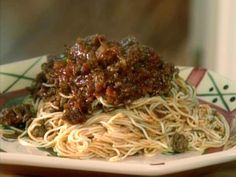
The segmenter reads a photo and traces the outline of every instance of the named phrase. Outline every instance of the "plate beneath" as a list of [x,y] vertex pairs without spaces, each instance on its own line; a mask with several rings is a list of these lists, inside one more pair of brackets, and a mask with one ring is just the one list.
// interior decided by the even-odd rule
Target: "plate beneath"
[[[102,160],[81,160],[55,157],[52,152],[36,148],[27,147],[20,145],[17,141],[4,139],[3,137],[0,137],[0,164],[21,165],[40,167],[45,167],[72,170],[76,170],[100,172],[135,175],[155,176],[179,172],[207,166],[226,162],[236,160],[236,149],[232,147],[236,144],[227,144],[227,150],[223,150],[222,148],[210,149],[203,154],[203,155],[198,152],[190,152],[182,154],[173,155],[169,154],[165,155],[161,154],[154,157],[148,157],[140,156],[130,157],[123,161],[119,162],[110,162]],[[179,67],[181,76],[194,86],[196,87],[198,97],[201,102],[209,104],[223,114],[226,118],[231,128],[231,136],[230,138],[236,142],[236,125],[235,121],[236,113],[236,83],[233,82],[211,71],[201,68],[183,67]],[[24,88],[30,85],[36,74],[40,69],[41,64],[46,61],[47,57],[45,56],[40,57],[4,65],[0,65],[0,78],[1,82],[0,89],[1,94],[0,99],[0,106],[7,106],[19,104],[28,93]]]

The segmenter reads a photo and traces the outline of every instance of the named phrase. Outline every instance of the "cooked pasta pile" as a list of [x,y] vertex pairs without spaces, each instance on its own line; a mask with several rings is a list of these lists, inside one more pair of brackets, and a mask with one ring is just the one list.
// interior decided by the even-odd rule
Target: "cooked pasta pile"
[[179,70],[174,65],[164,62],[155,50],[138,42],[135,38],[130,36],[119,41],[107,40],[103,35],[93,35],[83,38],[78,38],[74,45],[66,49],[62,57],[53,57],[43,64],[31,89],[32,104],[23,104],[4,109],[0,113],[0,126],[11,126],[12,130],[0,129],[0,133],[11,134],[20,133],[18,139],[21,144],[35,147],[52,148],[59,156],[82,159],[100,158],[112,161],[122,160],[129,156],[141,154],[150,156],[161,153],[180,153],[193,150],[203,151],[210,147],[220,147],[226,144],[229,137],[229,126],[225,118],[207,105],[202,105],[198,103],[195,89],[186,83],[178,74]]
[[[59,111],[50,113],[50,108],[57,109],[52,103],[39,100],[34,104],[37,110],[37,115],[26,129],[18,138],[20,143],[24,145],[36,147],[52,148],[59,156],[82,159],[101,158],[111,161],[117,161],[122,160],[129,156],[140,154],[148,155],[154,155],[166,152],[182,152],[192,150],[203,151],[210,147],[220,147],[224,145],[229,137],[229,126],[224,117],[208,106],[199,104],[196,97],[195,89],[190,86],[181,78],[178,75],[172,82],[172,88],[168,96],[157,96],[151,97],[147,96],[136,100],[128,105],[116,108],[109,104],[101,97],[94,101],[93,105],[100,105],[107,109],[96,110],[92,114],[86,115],[90,117],[85,123],[73,125],[62,119],[63,112]],[[40,136],[34,132],[43,127],[46,131]],[[71,97],[60,93],[62,97],[69,99]]]

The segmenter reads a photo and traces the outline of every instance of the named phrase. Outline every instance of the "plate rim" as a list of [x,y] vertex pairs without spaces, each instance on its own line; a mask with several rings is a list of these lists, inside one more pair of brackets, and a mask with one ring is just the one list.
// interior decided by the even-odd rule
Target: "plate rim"
[[[101,172],[114,173],[119,174],[140,175],[155,176],[159,175],[163,175],[195,169],[212,165],[214,165],[231,161],[236,160],[236,148],[231,148],[231,149],[213,153],[195,156],[192,156],[180,159],[175,159],[168,161],[166,161],[164,165],[151,165],[148,163],[125,163],[125,161],[117,162],[113,162],[105,161],[97,159],[83,160],[73,159],[57,157],[51,157],[39,155],[31,154],[12,153],[8,152],[0,152],[0,164],[17,165],[22,165],[40,167],[44,167],[61,169],[76,170],[86,171]],[[231,83],[236,84],[236,81],[233,81],[226,77],[216,72],[209,69],[205,69],[206,71],[212,73],[218,77],[227,79]],[[176,66],[177,68],[181,68],[190,69],[190,70],[195,69],[195,67],[189,66]],[[20,64],[21,60],[18,63],[14,62],[9,64]],[[1,68],[4,65],[0,65]],[[46,57],[45,55],[41,57]],[[25,59],[21,61],[26,61]],[[38,59],[38,57],[35,58]]]
[[236,148],[231,148],[231,149],[219,152],[189,157],[178,159],[171,160],[166,162],[162,165],[156,165],[140,163],[127,163],[124,161],[116,162],[112,162],[98,159],[92,160],[94,159],[83,160],[60,157],[47,156],[28,154],[13,153],[5,152],[0,152],[0,164],[11,165],[23,165],[28,166],[54,168],[59,169],[83,171],[102,172],[117,174],[135,175],[142,176],[142,175],[153,176],[165,175],[180,172],[219,164],[236,160]]

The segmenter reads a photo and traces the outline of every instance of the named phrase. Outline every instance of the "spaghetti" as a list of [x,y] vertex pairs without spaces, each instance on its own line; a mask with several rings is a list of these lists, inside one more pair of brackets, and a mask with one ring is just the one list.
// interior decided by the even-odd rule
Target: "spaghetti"
[[[37,110],[37,115],[23,133],[18,138],[19,142],[24,145],[37,147],[52,148],[59,156],[82,159],[97,158],[101,158],[112,161],[122,160],[129,156],[138,154],[151,155],[166,152],[183,152],[189,150],[203,151],[210,147],[221,147],[226,143],[229,137],[229,126],[224,117],[211,108],[207,105],[200,105],[197,100],[195,90],[177,75],[171,83],[172,87],[169,96],[162,96],[144,97],[133,101],[130,105],[122,106],[116,109],[102,98],[97,99],[94,104],[100,104],[109,109],[110,111],[94,112],[85,123],[73,125],[62,119],[63,112],[59,111],[51,113],[48,110],[53,107],[52,103],[40,101],[36,104]],[[35,136],[34,130],[40,127],[44,127],[47,131],[41,136]],[[178,144],[185,144],[184,150],[178,148]],[[62,97],[69,98],[69,96],[60,94]],[[175,137],[182,137],[181,142]]]
[[153,49],[141,44],[133,36],[117,41],[107,41],[101,34],[83,38],[79,38],[74,46],[66,50],[65,57],[52,59],[42,65],[42,70],[37,76],[31,94],[34,100],[32,104],[24,104],[3,110],[0,114],[0,124],[15,127],[10,130],[2,130],[5,134],[21,133],[18,137],[19,142],[23,145],[36,147],[51,148],[60,156],[79,159],[100,158],[112,161],[122,160],[129,156],[140,154],[151,155],[168,152],[180,153],[191,150],[203,151],[210,147],[222,147],[229,138],[229,126],[224,117],[208,106],[199,104],[196,97],[196,90],[186,83],[178,74],[178,69],[172,65],[164,62]]

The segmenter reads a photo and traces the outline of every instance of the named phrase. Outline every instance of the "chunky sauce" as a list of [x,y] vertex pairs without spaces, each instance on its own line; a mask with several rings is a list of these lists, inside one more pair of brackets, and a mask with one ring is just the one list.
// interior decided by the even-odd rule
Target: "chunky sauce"
[[[162,61],[157,53],[153,49],[139,43],[134,37],[129,37],[117,42],[106,40],[102,35],[94,35],[81,39],[80,37],[74,46],[66,50],[64,59],[52,59],[42,65],[42,71],[37,77],[33,96],[42,98],[46,101],[50,101],[53,105],[64,111],[63,118],[71,123],[75,124],[84,122],[87,118],[87,114],[91,113],[95,109],[92,103],[101,96],[109,105],[118,106],[128,104],[134,100],[146,96],[167,95],[171,88],[171,81],[176,70],[173,66]],[[69,97],[65,98],[60,95],[61,93]]]

